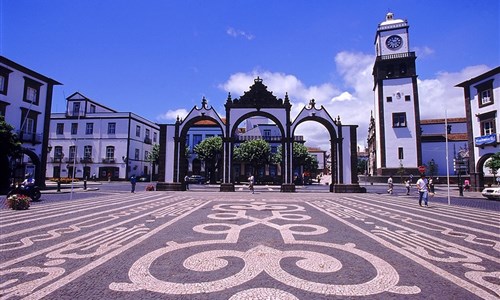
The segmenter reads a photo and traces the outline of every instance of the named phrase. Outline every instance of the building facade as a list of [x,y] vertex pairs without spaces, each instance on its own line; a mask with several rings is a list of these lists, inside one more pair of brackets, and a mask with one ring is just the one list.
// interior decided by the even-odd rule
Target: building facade
[[[461,156],[468,153],[468,139],[466,118],[448,118],[447,120],[443,119],[424,119],[420,121],[421,129],[422,164],[426,166],[426,173],[431,176],[443,178],[448,175],[447,170],[453,176],[464,175],[468,175],[468,170],[453,164],[458,159],[462,159],[465,166],[468,162],[467,158]],[[448,158],[446,151],[446,147],[448,147]]]
[[47,176],[55,178],[68,177],[107,180],[127,180],[131,175],[142,176],[147,179],[151,178],[154,172],[152,164],[148,161],[148,157],[152,150],[154,145],[159,143],[159,125],[130,112],[118,112],[94,101],[77,92],[67,98],[66,112],[62,113],[52,113],[50,120],[50,131],[49,136],[51,151],[47,166]]
[[48,139],[50,116],[52,103],[53,89],[55,85],[60,85],[60,83],[28,68],[14,62],[0,55],[0,114],[4,116],[7,123],[14,127],[15,132],[22,143],[22,156],[11,162],[14,173],[10,177],[21,181],[26,173],[31,173],[35,178],[37,185],[44,186],[46,159],[49,146]]
[[376,167],[376,175],[388,175],[396,173],[402,164],[411,172],[416,172],[422,160],[419,129],[420,125],[418,89],[417,90],[416,57],[415,52],[410,52],[409,39],[409,25],[406,20],[394,19],[392,13],[388,13],[384,22],[380,23],[377,29],[375,40],[376,59],[373,69],[375,102],[374,117],[376,136],[375,142],[374,161],[371,165]]
[[468,140],[469,154],[469,163],[470,181],[471,185],[474,190],[481,190],[485,185],[493,183],[494,174],[492,174],[490,169],[486,168],[485,164],[492,155],[500,151],[499,145],[500,141],[498,134],[500,133],[500,127],[498,114],[500,110],[500,66],[456,85],[464,89],[465,111],[468,127],[469,136]]

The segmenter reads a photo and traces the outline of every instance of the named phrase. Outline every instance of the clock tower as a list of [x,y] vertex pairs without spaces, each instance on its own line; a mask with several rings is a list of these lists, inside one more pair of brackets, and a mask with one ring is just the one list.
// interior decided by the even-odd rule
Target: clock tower
[[408,31],[409,27],[407,20],[394,19],[393,14],[388,12],[385,21],[379,24],[376,34],[375,41],[376,60],[373,67],[375,103],[374,107],[375,131],[375,166],[377,175],[395,175],[402,166],[407,173],[417,174],[417,167],[422,164],[420,140],[420,122],[416,67],[416,57],[414,52],[410,52]]

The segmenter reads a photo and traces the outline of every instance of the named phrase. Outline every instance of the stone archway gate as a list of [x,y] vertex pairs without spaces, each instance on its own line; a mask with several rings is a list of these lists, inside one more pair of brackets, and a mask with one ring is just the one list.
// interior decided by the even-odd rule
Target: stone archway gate
[[224,123],[219,115],[213,108],[208,106],[207,101],[204,97],[200,108],[195,106],[183,120],[178,119],[174,124],[160,124],[160,158],[159,179],[156,190],[185,190],[183,179],[187,171],[185,152],[185,143],[188,130],[197,122],[203,120],[209,120],[220,127],[222,133],[223,147],[223,165],[222,180],[220,191],[234,191],[233,161],[232,160],[234,147],[237,141],[236,131],[239,124],[250,117],[259,116],[265,117],[273,121],[280,130],[282,151],[283,158],[281,163],[282,177],[281,192],[294,192],[292,157],[293,153],[294,132],[298,125],[306,121],[314,121],[320,123],[328,130],[330,141],[332,166],[330,192],[361,192],[365,190],[359,187],[357,176],[356,131],[358,125],[343,125],[339,118],[333,120],[323,106],[317,109],[314,100],[310,101],[309,105],[304,107],[293,122],[290,115],[291,105],[287,93],[284,99],[279,99],[267,90],[261,79],[257,77],[251,87],[239,98],[232,99],[230,93],[225,104],[226,119]]

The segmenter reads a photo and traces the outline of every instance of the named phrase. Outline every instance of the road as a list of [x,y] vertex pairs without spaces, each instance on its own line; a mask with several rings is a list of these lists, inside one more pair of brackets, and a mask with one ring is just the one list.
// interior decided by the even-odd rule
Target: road
[[[187,192],[145,192],[141,183],[136,194],[130,192],[126,183],[105,183],[95,190],[71,194],[44,194],[45,200],[34,204],[26,211],[0,210],[0,298],[5,299],[308,299],[356,298],[377,299],[498,299],[500,295],[500,214],[498,209],[483,209],[432,202],[429,208],[418,207],[415,197],[372,193],[360,194],[337,194],[312,192],[282,193],[269,191],[269,187],[259,187],[254,195],[242,186],[240,192],[228,193],[215,192],[211,186],[191,186],[195,190]],[[465,197],[468,202],[481,201]]]

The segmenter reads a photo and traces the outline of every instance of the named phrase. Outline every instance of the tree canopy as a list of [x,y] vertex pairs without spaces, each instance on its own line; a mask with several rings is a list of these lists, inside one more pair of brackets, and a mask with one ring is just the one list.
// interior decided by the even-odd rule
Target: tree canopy
[[273,163],[273,159],[270,144],[261,138],[256,140],[250,140],[244,142],[234,149],[234,157],[236,160],[248,163],[252,166],[254,174],[256,171],[258,166],[264,165],[269,163]]
[[492,174],[496,175],[498,171],[500,168],[500,152],[496,152],[498,153],[493,154],[489,160],[485,163],[486,168],[490,168]]
[[2,141],[2,145],[0,148],[0,170],[3,170],[0,173],[0,189],[6,189],[9,185],[9,181],[11,172],[10,167],[9,160],[10,158],[19,154],[21,149],[21,144],[17,136],[13,131],[14,128],[6,122],[4,116],[0,115],[0,141]]
[[216,181],[216,171],[219,166],[218,166],[222,153],[222,138],[217,136],[218,137],[213,137],[207,138],[194,147],[194,151],[199,159],[205,162],[205,168],[210,171],[210,182],[213,183]]

